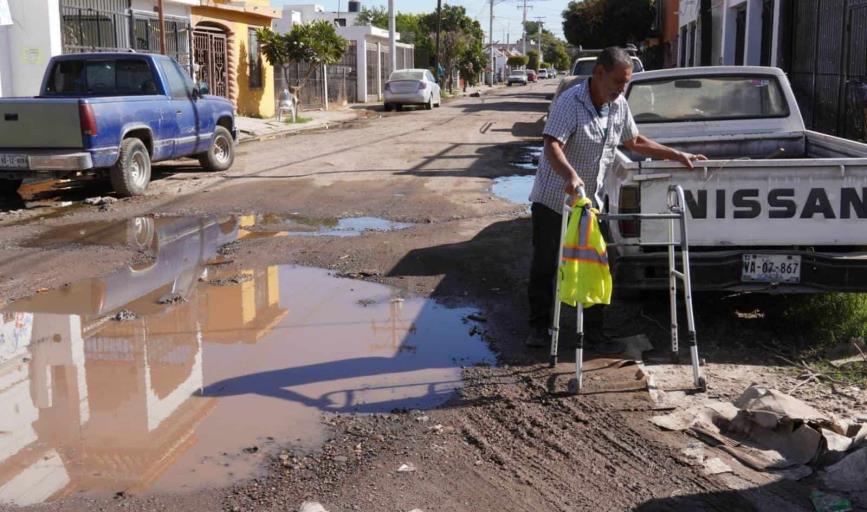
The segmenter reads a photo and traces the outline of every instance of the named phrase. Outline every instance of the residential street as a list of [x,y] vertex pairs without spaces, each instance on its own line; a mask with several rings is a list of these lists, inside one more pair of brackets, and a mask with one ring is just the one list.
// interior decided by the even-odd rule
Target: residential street
[[[753,382],[789,390],[799,379],[760,347],[771,338],[741,313],[762,305],[709,295],[697,297],[698,336],[710,388],[706,395],[692,396],[689,360],[669,365],[667,300],[658,295],[619,301],[606,314],[605,329],[611,336],[647,335],[655,347],[642,366],[589,356],[584,394],[566,393],[574,362],[571,335],[562,335],[560,365],[549,370],[546,349],[525,348],[531,226],[527,206],[496,196],[491,187],[524,200],[531,178],[495,179],[534,174],[544,119],[557,79],[521,87],[498,88],[488,94],[444,102],[441,108],[384,113],[381,108],[358,109],[356,120],[239,146],[235,164],[228,172],[204,173],[194,161],[155,164],[155,178],[144,196],[88,206],[83,199],[110,194],[107,186],[91,183],[61,191],[45,185],[24,186],[25,200],[1,205],[0,294],[8,300],[3,314],[32,313],[33,338],[47,345],[0,378],[0,403],[50,403],[51,416],[34,420],[24,409],[0,406],[0,456],[9,431],[27,439],[26,448],[0,463],[0,477],[34,505],[6,510],[71,511],[75,510],[290,511],[306,500],[321,502],[328,511],[735,510],[810,511],[810,485],[748,468],[723,451],[706,447],[732,470],[713,475],[681,455],[698,441],[684,433],[663,431],[647,420],[677,408],[651,396],[653,382],[687,400],[734,399]],[[827,413],[845,416],[865,409],[863,389],[840,394],[806,385],[791,393]],[[574,329],[573,310],[567,308],[564,332]]]

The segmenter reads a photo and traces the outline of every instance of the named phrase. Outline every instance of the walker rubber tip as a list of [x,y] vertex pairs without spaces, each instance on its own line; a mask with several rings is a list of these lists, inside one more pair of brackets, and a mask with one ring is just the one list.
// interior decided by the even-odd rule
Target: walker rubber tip
[[581,390],[581,386],[579,384],[577,379],[573,378],[569,380],[568,386],[567,388],[569,393],[575,395],[579,394]]

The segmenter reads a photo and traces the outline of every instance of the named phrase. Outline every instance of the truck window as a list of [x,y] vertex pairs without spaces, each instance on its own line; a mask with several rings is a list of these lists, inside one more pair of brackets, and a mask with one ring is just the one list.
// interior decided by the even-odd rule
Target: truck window
[[192,93],[192,83],[188,81],[173,60],[167,58],[159,60],[159,65],[166,77],[170,95],[174,98],[188,98]]
[[633,82],[627,91],[626,97],[635,120],[642,123],[702,121],[788,117],[789,109],[779,83],[774,76],[741,76],[711,76],[673,77],[647,81]]
[[44,95],[89,95],[102,96],[159,94],[148,62],[142,59],[109,59],[107,60],[62,60],[55,63],[49,75]]

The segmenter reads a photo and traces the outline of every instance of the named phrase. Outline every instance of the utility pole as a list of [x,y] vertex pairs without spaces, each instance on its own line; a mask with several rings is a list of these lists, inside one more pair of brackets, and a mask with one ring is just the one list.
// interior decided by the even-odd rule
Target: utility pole
[[160,53],[164,55],[166,54],[166,37],[163,0],[158,0],[157,4],[158,8],[158,13],[160,45]]
[[396,42],[396,36],[395,25],[396,25],[394,4],[396,0],[389,0],[388,4],[389,14],[389,28],[390,50],[390,68],[392,72],[396,70],[396,55],[397,51]]
[[544,17],[536,17],[537,23],[538,48],[539,56],[539,64],[543,63],[542,48],[542,30],[544,21]]
[[526,55],[527,50],[526,45],[527,33],[526,29],[527,17],[527,10],[533,7],[528,5],[528,0],[523,0],[523,6],[519,6],[518,9],[523,9],[522,30],[522,54]]
[[440,48],[441,17],[441,6],[442,0],[437,0],[437,19],[436,40],[434,62],[435,73],[437,82],[441,87],[442,85],[440,74],[439,56]]
[[490,60],[490,86],[493,87],[494,83],[495,61],[494,57],[493,36],[494,5],[494,0],[490,0],[490,8],[489,31],[489,38]]

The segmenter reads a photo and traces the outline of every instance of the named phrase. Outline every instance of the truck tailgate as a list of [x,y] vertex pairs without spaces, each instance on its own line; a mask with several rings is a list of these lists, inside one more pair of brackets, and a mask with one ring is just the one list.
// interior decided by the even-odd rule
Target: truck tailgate
[[16,99],[0,99],[0,149],[50,149],[83,148],[83,143],[79,115],[79,100],[69,98],[18,98]]
[[[799,159],[756,161],[727,161],[709,162],[693,171],[671,167],[671,163],[657,162],[646,163],[632,178],[640,184],[641,213],[658,213],[664,211],[669,185],[680,184],[686,192],[690,246],[804,246],[867,245],[867,158],[848,158],[843,159]],[[668,240],[667,222],[644,221],[641,226],[641,242],[659,242]]]

